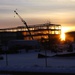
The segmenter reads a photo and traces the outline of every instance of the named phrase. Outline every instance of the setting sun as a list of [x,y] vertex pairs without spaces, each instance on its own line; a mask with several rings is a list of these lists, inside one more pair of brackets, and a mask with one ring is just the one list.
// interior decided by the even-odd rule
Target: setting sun
[[65,28],[62,28],[60,37],[61,39],[61,41],[65,41],[65,32],[66,32]]
[[61,33],[61,41],[65,41],[65,33]]

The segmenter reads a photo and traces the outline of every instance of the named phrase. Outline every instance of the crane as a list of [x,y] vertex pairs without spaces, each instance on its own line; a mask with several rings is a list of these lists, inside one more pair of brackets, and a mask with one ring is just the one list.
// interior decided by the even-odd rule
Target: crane
[[32,36],[28,26],[27,24],[17,12],[18,11],[14,10],[15,14],[19,17],[28,30],[29,33],[32,40],[33,40],[33,36]]

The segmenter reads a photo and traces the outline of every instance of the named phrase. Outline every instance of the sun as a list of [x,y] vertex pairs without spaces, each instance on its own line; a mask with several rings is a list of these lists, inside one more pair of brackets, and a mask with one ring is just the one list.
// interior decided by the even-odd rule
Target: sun
[[61,33],[61,37],[60,35],[61,41],[65,41],[65,33]]
[[60,34],[61,41],[65,41],[65,33],[66,31],[63,27],[61,30],[61,36]]

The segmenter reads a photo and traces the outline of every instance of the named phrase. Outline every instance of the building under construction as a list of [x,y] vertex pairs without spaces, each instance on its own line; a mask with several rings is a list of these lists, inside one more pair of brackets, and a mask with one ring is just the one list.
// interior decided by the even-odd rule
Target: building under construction
[[18,39],[31,40],[32,40],[32,38],[35,40],[37,40],[41,42],[48,42],[48,41],[52,43],[56,43],[56,41],[60,41],[61,27],[61,25],[52,24],[50,23],[45,23],[47,24],[32,25],[28,26],[28,27],[30,31],[31,35],[29,33],[26,27],[22,26],[16,27],[17,28],[12,28],[0,29],[0,41],[3,43],[7,42],[11,40]]
[[42,43],[43,45],[48,46],[50,47],[50,43],[51,44],[59,43],[60,41],[61,27],[61,25],[53,24],[49,23],[36,25],[32,25],[28,26],[27,24],[23,19],[17,12],[16,10],[14,11],[17,16],[18,16],[25,26],[20,26],[16,28],[10,28],[4,29],[0,29],[0,42],[3,44],[7,44],[8,42],[8,41],[17,39],[22,40],[36,40]]

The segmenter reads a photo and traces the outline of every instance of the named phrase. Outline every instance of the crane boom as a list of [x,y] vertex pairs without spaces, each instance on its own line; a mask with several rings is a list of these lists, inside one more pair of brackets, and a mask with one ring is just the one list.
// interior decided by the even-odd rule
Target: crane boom
[[18,16],[24,24],[28,30],[29,33],[33,41],[33,36],[32,36],[30,31],[27,25],[27,24],[17,12],[18,11],[13,11],[17,14],[15,15],[19,15]]

